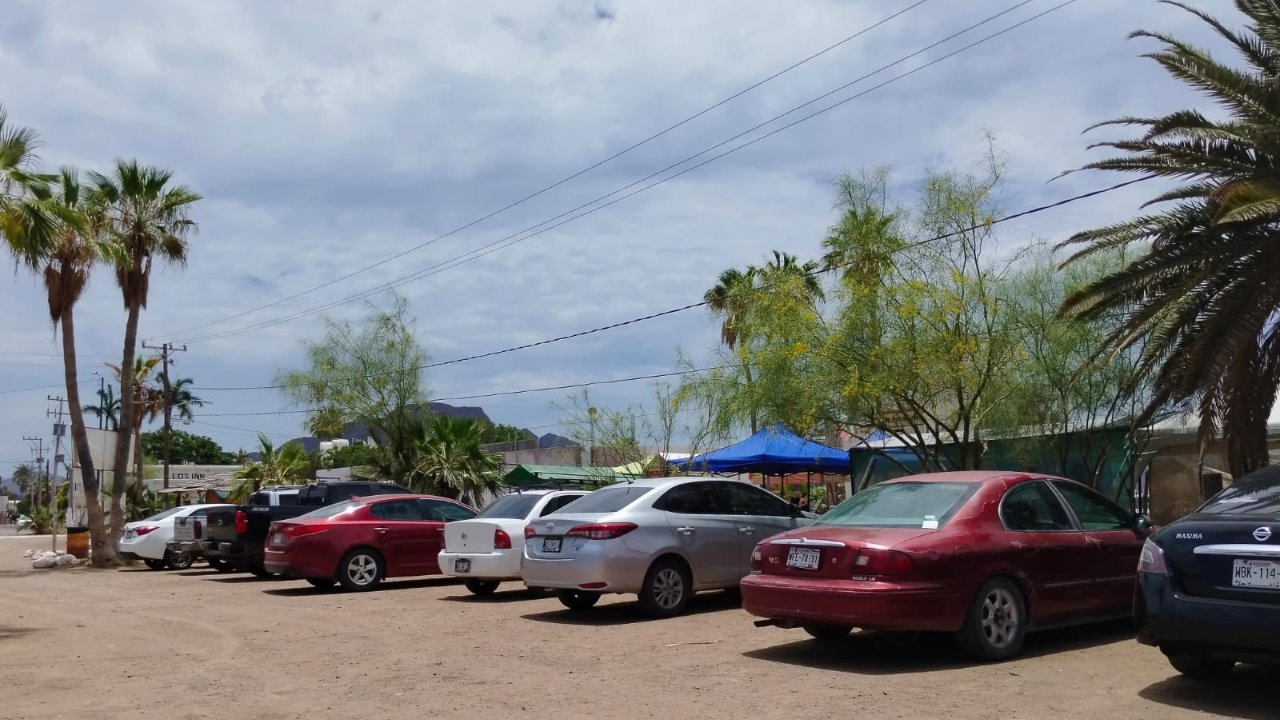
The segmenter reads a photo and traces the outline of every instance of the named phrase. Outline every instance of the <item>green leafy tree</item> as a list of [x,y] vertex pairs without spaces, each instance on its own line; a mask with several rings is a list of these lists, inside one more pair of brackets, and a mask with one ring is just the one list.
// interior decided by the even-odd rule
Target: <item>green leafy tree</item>
[[[171,462],[182,464],[215,465],[227,465],[235,463],[235,455],[226,451],[212,439],[206,436],[192,434],[181,430],[173,430],[171,442]],[[162,457],[164,444],[163,431],[155,432],[142,433],[141,442],[144,454],[149,458]]]
[[[186,264],[189,238],[196,232],[197,224],[188,215],[200,196],[185,186],[174,184],[172,172],[162,168],[144,166],[133,160],[118,160],[111,174],[90,173],[93,184],[93,222],[123,249],[116,265],[116,278],[126,312],[121,368],[134,368],[136,359],[138,322],[149,299],[149,284],[154,264],[158,261],[180,266]],[[111,537],[121,537],[125,520],[123,509],[129,449],[128,442],[117,442],[113,462]],[[142,426],[135,416],[144,411],[142,404],[127,401],[135,397],[134,376],[126,372],[120,376],[120,397],[126,400],[120,409],[120,426],[135,432]]]
[[1274,140],[1280,130],[1280,108],[1274,98],[1280,80],[1280,7],[1273,0],[1235,0],[1246,24],[1238,30],[1194,7],[1171,2],[1198,17],[1238,55],[1242,65],[1225,64],[1204,50],[1167,34],[1141,30],[1131,36],[1154,40],[1160,47],[1147,55],[1178,81],[1213,101],[1221,112],[1216,119],[1189,108],[1153,117],[1121,117],[1100,126],[1137,128],[1136,136],[1097,144],[1120,152],[1118,156],[1089,164],[1086,168],[1167,178],[1179,184],[1146,203],[1164,208],[1120,223],[1077,233],[1067,243],[1084,245],[1073,261],[1132,244],[1144,248],[1125,264],[1073,293],[1062,306],[1065,316],[1088,319],[1123,313],[1127,319],[1107,336],[1106,351],[1113,352],[1140,346],[1136,376],[1152,378],[1141,419],[1147,420],[1172,403],[1189,400],[1198,405],[1202,446],[1222,436],[1230,469],[1236,477],[1269,463],[1266,423],[1280,384],[1280,287],[1274,280],[1280,249],[1273,240],[1280,217],[1280,150]]
[[350,467],[355,468],[367,468],[373,463],[378,450],[372,445],[362,444],[354,444],[346,446],[335,447],[321,453],[319,457],[319,467],[327,469]]
[[229,502],[242,503],[246,501],[249,495],[265,486],[302,483],[314,477],[311,461],[302,445],[295,443],[288,443],[278,448],[264,435],[259,435],[259,459],[236,470],[232,476],[235,483],[229,496]]

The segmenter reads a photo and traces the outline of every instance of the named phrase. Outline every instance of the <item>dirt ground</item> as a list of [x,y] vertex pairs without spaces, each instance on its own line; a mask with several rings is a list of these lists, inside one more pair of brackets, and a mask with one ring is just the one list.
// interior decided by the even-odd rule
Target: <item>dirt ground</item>
[[646,621],[631,598],[608,598],[587,616],[570,615],[552,598],[530,596],[513,584],[488,600],[475,600],[457,583],[438,578],[391,582],[381,591],[360,595],[315,591],[303,583],[218,574],[200,565],[186,572],[67,570],[31,570],[21,550],[46,544],[22,538],[0,538],[0,717],[7,720],[98,719],[487,718],[743,718],[857,717],[882,719],[1103,718],[1178,720],[1184,718],[1278,718],[1275,672],[1240,668],[1231,680],[1210,688],[1179,679],[1155,650],[1137,645],[1121,624],[1032,636],[1023,658],[999,665],[972,664],[945,638],[854,639],[836,646],[819,646],[797,630],[757,629],[729,593],[699,596],[693,614],[672,620]]

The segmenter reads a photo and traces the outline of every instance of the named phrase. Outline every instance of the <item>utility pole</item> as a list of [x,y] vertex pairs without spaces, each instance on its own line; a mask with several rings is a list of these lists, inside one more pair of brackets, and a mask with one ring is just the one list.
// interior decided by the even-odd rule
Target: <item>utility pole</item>
[[166,341],[159,346],[151,345],[144,342],[143,347],[147,349],[157,349],[161,351],[164,414],[163,439],[163,488],[167,490],[170,486],[170,467],[172,420],[172,390],[169,373],[169,366],[171,362],[171,354],[175,352],[186,351],[185,343],[179,346]]
[[[56,409],[47,409],[47,416],[54,418],[53,430],[54,440],[54,455],[52,461],[53,474],[50,475],[50,502],[52,550],[56,552],[57,524],[56,475],[59,465],[65,465],[64,458],[61,452],[61,441],[66,433],[66,426],[63,421],[65,398],[58,396],[47,396],[48,401],[56,404]],[[70,472],[67,472],[67,482],[71,482]],[[72,494],[68,490],[69,502]]]
[[[31,444],[33,450],[36,454],[36,465],[37,491],[39,487],[39,475],[42,470],[45,472],[45,479],[48,484],[47,464],[45,464],[44,449],[44,441],[43,437],[24,436],[23,440]],[[34,511],[39,502],[38,491],[32,497],[32,516],[34,519]]]

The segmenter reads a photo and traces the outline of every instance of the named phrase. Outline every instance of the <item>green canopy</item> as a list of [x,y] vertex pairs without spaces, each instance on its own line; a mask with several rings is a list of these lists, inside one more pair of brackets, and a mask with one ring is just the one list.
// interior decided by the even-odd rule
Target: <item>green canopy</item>
[[535,465],[519,465],[504,475],[504,484],[511,487],[526,487],[556,485],[575,485],[596,487],[616,482],[630,476],[617,473],[613,468],[594,467]]

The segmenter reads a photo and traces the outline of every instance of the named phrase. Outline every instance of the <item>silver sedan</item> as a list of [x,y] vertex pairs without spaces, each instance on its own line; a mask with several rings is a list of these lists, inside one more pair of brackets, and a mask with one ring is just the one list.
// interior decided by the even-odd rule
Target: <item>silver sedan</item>
[[812,523],[812,519],[780,498],[742,481],[698,477],[646,479],[619,483],[596,491],[526,526],[521,576],[529,588],[554,588],[564,606],[577,610],[591,608],[603,593],[637,593],[644,612],[658,617],[680,614],[696,591],[737,587],[739,580],[750,572],[750,557],[757,543],[770,536]]

